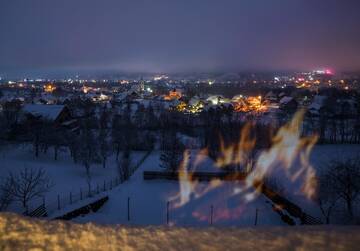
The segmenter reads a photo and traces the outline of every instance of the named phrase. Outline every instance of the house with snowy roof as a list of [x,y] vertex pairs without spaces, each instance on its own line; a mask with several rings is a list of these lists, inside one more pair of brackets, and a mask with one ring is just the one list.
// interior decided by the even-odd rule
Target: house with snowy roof
[[269,102],[270,103],[276,103],[278,101],[278,97],[277,97],[276,93],[275,93],[272,91],[269,92],[265,95],[264,100]]
[[26,119],[27,118],[32,118],[46,120],[50,121],[57,124],[61,124],[72,119],[71,116],[69,109],[66,106],[62,105],[54,105],[34,104],[27,104],[23,106],[22,111]]
[[319,115],[321,110],[325,105],[325,102],[327,98],[327,96],[317,95],[315,96],[314,97],[312,102],[308,107],[308,112],[313,115]]
[[281,98],[279,102],[279,108],[284,111],[289,112],[295,112],[297,110],[298,106],[298,102],[292,97],[288,96],[285,96]]

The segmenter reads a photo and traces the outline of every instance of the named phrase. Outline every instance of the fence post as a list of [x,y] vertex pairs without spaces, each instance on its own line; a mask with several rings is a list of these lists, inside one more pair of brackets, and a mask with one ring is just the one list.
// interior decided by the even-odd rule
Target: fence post
[[168,200],[167,203],[167,217],[166,215],[167,219],[166,217],[167,223],[168,226],[169,224],[169,206],[170,202]]
[[130,221],[130,197],[128,197],[127,209],[128,215],[127,214],[128,218],[128,221]]
[[72,204],[72,192],[70,192],[70,204]]
[[58,206],[58,210],[60,210],[60,195],[57,196]]
[[82,189],[80,187],[80,200],[82,200]]
[[106,189],[106,181],[104,179],[103,190],[104,192]]
[[99,184],[97,184],[97,194],[99,194]]
[[112,190],[112,180],[110,180],[110,190]]
[[257,225],[258,217],[258,208],[256,208],[255,221],[255,225],[254,223],[255,227]]
[[211,205],[210,212],[210,225],[214,224],[213,223],[213,205]]

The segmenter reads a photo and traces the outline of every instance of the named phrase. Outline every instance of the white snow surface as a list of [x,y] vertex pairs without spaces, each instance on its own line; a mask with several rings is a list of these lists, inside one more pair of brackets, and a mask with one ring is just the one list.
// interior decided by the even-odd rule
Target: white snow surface
[[[65,205],[69,204],[70,191],[74,200],[79,197],[81,188],[83,195],[83,199],[87,195],[87,187],[86,172],[84,167],[81,163],[75,164],[67,151],[59,151],[58,160],[55,161],[53,155],[53,149],[50,148],[46,154],[40,153],[39,157],[35,158],[31,145],[14,145],[1,150],[0,155],[0,180],[5,178],[9,172],[18,173],[24,168],[32,168],[36,170],[42,168],[50,179],[53,185],[50,190],[45,196],[46,204],[49,210],[54,207],[57,208],[57,196],[60,195],[61,205],[61,209]],[[107,188],[107,190],[110,184],[110,180],[114,180],[118,175],[116,160],[116,156],[109,156],[105,170],[100,163],[91,165],[90,169],[91,177],[92,189],[96,189],[98,184],[101,192],[105,180]],[[132,152],[131,157],[133,166],[144,156],[145,152]],[[13,203],[8,210],[21,213],[25,210],[20,207],[19,203]],[[38,198],[32,201],[30,209],[39,206],[42,202],[42,198]]]
[[[147,158],[143,164],[128,181],[109,193],[109,201],[97,212],[75,219],[76,222],[94,222],[106,224],[149,225],[159,225],[166,224],[167,212],[167,202],[170,201],[169,219],[170,225],[183,226],[206,226],[210,225],[211,217],[211,206],[213,206],[213,224],[217,226],[254,226],[256,209],[258,209],[257,225],[284,225],[279,215],[273,211],[271,205],[267,203],[268,199],[261,194],[253,200],[247,200],[246,194],[238,195],[231,194],[234,190],[243,188],[242,182],[224,182],[222,186],[205,194],[204,196],[191,198],[190,202],[179,208],[175,208],[176,202],[175,198],[179,191],[179,182],[175,181],[157,180],[143,180],[143,172],[146,170],[161,170],[159,163],[160,152],[155,151]],[[315,169],[318,171],[325,167],[330,162],[334,160],[356,157],[360,149],[360,145],[320,145],[315,147],[311,155],[310,160]],[[315,217],[321,218],[321,214],[317,205],[313,202],[305,198],[305,196],[296,194],[292,187],[287,189],[286,194],[287,198],[299,205],[306,212]],[[218,171],[213,162],[210,158],[205,158],[203,162],[197,167],[196,171],[214,172]],[[130,222],[127,217],[128,211],[128,198],[130,198],[129,208],[130,214]],[[210,184],[205,182],[199,185],[205,187]]]
[[[175,208],[176,202],[175,198],[179,191],[179,181],[153,180],[143,180],[143,171],[148,170],[158,170],[160,152],[154,152],[146,159],[144,163],[134,174],[129,180],[109,193],[109,200],[98,212],[74,219],[77,222],[95,222],[105,224],[115,224],[117,223],[131,225],[161,225],[166,224],[167,214],[167,202],[170,201],[169,210],[169,224],[179,226],[208,226],[211,221],[211,206],[213,206],[213,224],[220,226],[245,226],[254,225],[256,208],[258,208],[258,224],[265,225],[284,225],[278,214],[272,211],[271,205],[264,202],[268,199],[261,195],[249,204],[244,197],[238,196],[228,196],[236,187],[242,187],[241,183],[228,182],[220,188],[215,189],[201,197],[192,200],[187,204],[179,208]],[[128,198],[130,198],[129,208],[130,216],[130,220],[128,220]],[[208,183],[199,184],[205,187],[209,185]]]
[[307,227],[263,227],[241,228],[218,228],[214,227],[206,228],[150,227],[128,227],[119,225],[105,226],[93,224],[78,224],[62,221],[46,221],[27,218],[12,214],[0,214],[0,250],[7,250],[182,250],[269,250],[358,250],[360,243],[360,227],[327,226]]
[[[176,209],[176,196],[179,192],[179,182],[175,181],[157,180],[147,181],[143,180],[143,171],[148,170],[160,170],[159,163],[160,151],[154,151],[128,181],[108,192],[109,199],[98,212],[74,219],[74,221],[83,223],[92,222],[104,224],[149,225],[166,225],[167,213],[167,202],[170,202],[169,219],[169,225],[182,226],[209,226],[211,219],[211,205],[213,209],[213,226],[254,226],[256,210],[258,208],[258,216],[257,225],[262,226],[276,225],[280,226],[284,225],[278,214],[274,212],[264,196],[260,195],[250,202],[245,196],[229,196],[235,189],[243,187],[241,183],[225,182],[223,186],[198,197],[192,197],[189,203]],[[52,150],[46,155],[41,155],[39,159],[34,158],[33,153],[28,145],[24,147],[10,147],[0,152],[0,177],[4,177],[8,171],[17,171],[25,167],[43,167],[55,184],[51,191],[46,196],[46,203],[56,203],[56,198],[59,193],[62,199],[68,202],[70,192],[77,194],[81,186],[85,191],[86,187],[85,169],[82,165],[73,163],[67,152],[60,153],[58,161],[53,161]],[[316,145],[311,155],[311,163],[318,172],[332,161],[358,156],[360,151],[360,145]],[[107,167],[103,169],[100,164],[92,166],[93,186],[106,180],[116,178],[117,174],[114,156],[109,159]],[[288,198],[301,206],[305,211],[315,217],[321,217],[318,206],[314,203],[300,196],[293,196]],[[206,158],[197,168],[197,171],[213,172],[218,171],[210,158]],[[137,152],[132,154],[134,164],[144,156],[144,152]],[[9,209],[10,211],[23,212],[13,205]],[[129,208],[130,216],[128,221],[127,199],[130,198]],[[209,183],[201,183],[200,187],[207,187]],[[33,205],[38,206],[39,202]],[[72,208],[77,206],[72,204]]]

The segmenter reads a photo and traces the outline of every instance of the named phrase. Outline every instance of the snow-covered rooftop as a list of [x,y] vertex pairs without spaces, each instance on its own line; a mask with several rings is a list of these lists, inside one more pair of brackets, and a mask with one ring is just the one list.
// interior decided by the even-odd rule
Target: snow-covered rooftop
[[285,105],[292,101],[294,99],[292,97],[286,96],[282,98],[281,97],[280,104],[281,104]]
[[59,115],[64,108],[64,106],[62,105],[50,105],[30,104],[26,104],[28,105],[24,105],[23,110],[25,113],[29,113],[36,116],[40,116],[51,120],[55,120]]
[[316,111],[323,107],[324,105],[324,103],[327,97],[326,96],[316,95],[313,100],[313,102],[309,105],[308,109],[311,110],[316,110]]

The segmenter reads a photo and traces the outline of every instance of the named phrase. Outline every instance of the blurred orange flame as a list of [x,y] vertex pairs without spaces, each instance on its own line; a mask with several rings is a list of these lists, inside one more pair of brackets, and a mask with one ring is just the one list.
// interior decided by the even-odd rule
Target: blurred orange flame
[[249,155],[254,147],[256,142],[255,138],[251,138],[251,124],[248,123],[242,128],[240,140],[237,144],[233,144],[229,146],[225,147],[224,142],[221,138],[220,141],[220,156],[216,160],[216,167],[221,168],[230,166],[237,166],[245,163],[248,159]]
[[[272,140],[272,144],[270,148],[261,152],[254,162],[251,156],[255,147],[256,140],[251,135],[252,124],[248,124],[243,127],[240,139],[238,143],[227,146],[226,147],[222,139],[220,144],[219,155],[214,162],[217,168],[245,166],[240,171],[239,168],[229,174],[229,180],[233,179],[239,181],[237,177],[242,177],[241,186],[237,186],[226,196],[242,195],[248,201],[255,199],[258,195],[261,187],[268,177],[279,177],[279,171],[286,174],[281,176],[291,183],[300,182],[301,188],[296,192],[300,192],[305,196],[310,199],[314,197],[316,193],[316,173],[309,161],[311,151],[316,143],[318,138],[317,136],[305,137],[301,137],[301,127],[304,115],[304,111],[299,111],[294,116],[292,120],[278,130]],[[173,198],[175,201],[174,208],[182,207],[193,199],[199,198],[212,190],[222,186],[225,182],[218,180],[213,180],[207,186],[200,185],[198,181],[194,179],[192,173],[196,168],[208,155],[208,149],[203,149],[198,154],[192,166],[194,170],[188,171],[190,153],[187,149],[184,153],[184,157],[179,169],[178,178],[179,176],[180,189],[179,193]],[[228,210],[223,208],[217,213],[217,217],[213,220],[219,219],[232,218],[231,211],[237,216],[243,211],[243,204],[235,210]],[[193,216],[199,219],[207,218],[208,215],[205,216],[198,212],[194,212]]]

